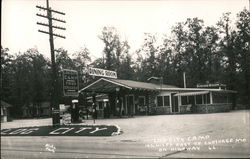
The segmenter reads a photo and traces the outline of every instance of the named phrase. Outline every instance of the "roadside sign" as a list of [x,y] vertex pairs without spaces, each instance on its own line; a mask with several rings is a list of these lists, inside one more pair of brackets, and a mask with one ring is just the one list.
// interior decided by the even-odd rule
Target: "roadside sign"
[[84,74],[88,74],[94,76],[98,76],[110,78],[117,78],[117,73],[114,71],[101,69],[97,68],[89,67],[84,67],[82,73]]
[[78,72],[74,70],[63,69],[63,92],[64,96],[78,96],[79,85],[78,76]]

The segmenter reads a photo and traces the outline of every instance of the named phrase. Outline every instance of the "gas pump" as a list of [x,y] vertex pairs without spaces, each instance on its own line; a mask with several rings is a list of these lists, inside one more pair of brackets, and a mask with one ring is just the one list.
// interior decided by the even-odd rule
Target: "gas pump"
[[75,100],[72,100],[71,115],[72,119],[71,117],[72,121],[73,122],[79,122],[79,109],[78,100],[74,99]]

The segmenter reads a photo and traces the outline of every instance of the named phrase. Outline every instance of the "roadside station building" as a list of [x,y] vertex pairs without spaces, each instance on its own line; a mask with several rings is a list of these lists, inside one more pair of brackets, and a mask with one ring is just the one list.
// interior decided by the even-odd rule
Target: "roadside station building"
[[[223,112],[231,110],[234,102],[235,91],[218,88],[181,88],[171,85],[162,84],[154,78],[150,78],[148,83],[129,80],[116,79],[106,78],[101,78],[96,81],[90,84],[84,88],[79,91],[83,93],[86,92],[91,92],[95,94],[98,100],[97,105],[99,114],[103,114],[102,117],[117,116],[149,115],[154,114],[163,114],[186,113],[204,113]],[[101,104],[103,100],[105,103]]]

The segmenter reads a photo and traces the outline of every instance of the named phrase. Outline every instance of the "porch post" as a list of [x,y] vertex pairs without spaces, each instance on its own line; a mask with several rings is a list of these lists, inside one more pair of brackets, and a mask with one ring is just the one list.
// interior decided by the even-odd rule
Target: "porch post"
[[180,109],[182,108],[180,108],[182,104],[181,100],[181,96],[178,95],[178,106],[177,104],[178,108],[178,112],[182,112],[181,111]]
[[210,96],[210,104],[213,104],[212,92],[209,92]]
[[170,93],[169,97],[170,101],[170,113],[172,113],[172,97]]

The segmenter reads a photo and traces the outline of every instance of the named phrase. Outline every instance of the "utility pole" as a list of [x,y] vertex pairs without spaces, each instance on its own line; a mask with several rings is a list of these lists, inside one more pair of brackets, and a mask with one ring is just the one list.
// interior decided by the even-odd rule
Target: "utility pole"
[[46,0],[46,8],[41,6],[37,6],[35,7],[41,10],[46,11],[47,11],[47,15],[37,14],[36,15],[40,17],[48,19],[48,24],[37,22],[38,25],[49,27],[49,32],[41,30],[38,30],[38,32],[44,33],[49,35],[49,37],[51,56],[52,71],[51,73],[52,83],[51,100],[52,116],[52,120],[53,126],[57,126],[60,125],[60,119],[59,100],[59,94],[58,73],[58,69],[55,62],[55,56],[54,41],[53,37],[55,36],[58,37],[66,39],[65,38],[67,37],[58,34],[54,34],[53,32],[53,28],[64,30],[66,30],[65,28],[57,26],[53,26],[53,21],[61,22],[63,23],[67,23],[63,20],[57,19],[52,17],[52,13],[56,13],[58,14],[65,15],[65,13],[54,10],[52,10],[49,6],[49,0]]

